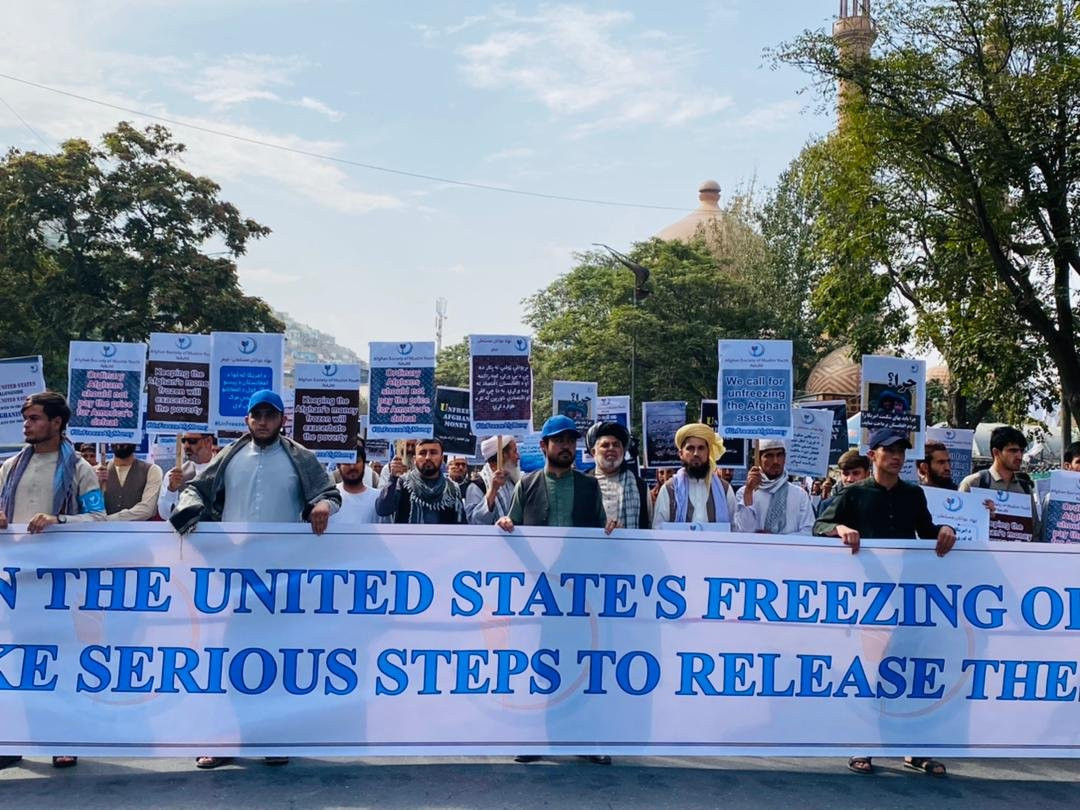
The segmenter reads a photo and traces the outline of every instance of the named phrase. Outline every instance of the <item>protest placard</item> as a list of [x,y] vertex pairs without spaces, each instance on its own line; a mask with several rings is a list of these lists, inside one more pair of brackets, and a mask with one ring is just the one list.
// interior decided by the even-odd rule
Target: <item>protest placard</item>
[[469,415],[469,389],[446,387],[437,387],[434,435],[441,440],[446,453],[462,454],[472,458],[477,452],[477,437],[472,433]]
[[430,341],[415,342],[370,342],[370,397],[368,431],[370,437],[392,440],[426,438],[434,435],[435,408],[435,343]]
[[984,499],[972,493],[966,493],[939,487],[922,486],[933,522],[938,525],[948,525],[954,529],[959,544],[984,544],[990,541],[990,512],[984,503]]
[[973,472],[973,450],[974,430],[950,428],[926,428],[926,442],[935,441],[944,444],[949,454],[950,466],[950,476],[953,483],[958,486],[963,479]]
[[807,401],[800,403],[800,407],[831,411],[833,415],[832,432],[829,453],[829,466],[836,465],[841,455],[850,448],[847,421],[847,403],[842,400],[828,400],[826,401]]
[[659,401],[642,403],[643,444],[645,449],[645,467],[681,467],[681,462],[675,442],[676,431],[686,423],[686,401]]
[[718,433],[722,439],[735,438],[790,438],[792,430],[792,342],[784,340],[754,341],[748,340],[720,340],[718,344],[719,355],[718,392]]
[[1044,507],[1043,522],[1043,540],[1053,543],[1080,543],[1080,473],[1055,469],[1050,475],[1049,496]]
[[68,380],[68,398],[71,414],[66,435],[73,441],[82,442],[139,443],[142,434],[140,400],[143,389],[147,347],[145,343],[120,343],[72,341],[69,345]]
[[284,396],[283,370],[284,334],[216,332],[211,335],[211,351],[210,430],[217,432],[247,432],[245,421],[249,397],[257,391],[267,389]]
[[782,549],[758,535],[617,529],[612,541],[600,529],[470,526],[373,525],[330,528],[315,541],[305,524],[249,526],[206,521],[180,544],[168,523],[87,523],[31,535],[18,528],[1,532],[4,689],[0,690],[0,750],[28,755],[155,756],[395,756],[619,753],[658,756],[809,756],[888,755],[1077,757],[1077,731],[1066,712],[1078,689],[1075,590],[1080,547],[1064,544],[970,546],[938,558],[923,540],[864,539],[856,556],[832,538],[784,537]]
[[800,407],[793,409],[793,435],[789,442],[788,450],[786,454],[786,474],[790,476],[807,476],[815,478],[823,478],[828,471],[830,450],[833,436],[834,413],[830,410]]
[[597,422],[615,422],[630,430],[630,397],[626,395],[615,396],[597,397],[596,404],[596,414],[595,418]]
[[594,382],[584,382],[555,380],[553,384],[553,394],[552,399],[553,415],[563,415],[572,419],[575,423],[579,432],[584,436],[595,420],[595,407],[597,398],[598,384]]
[[862,369],[859,449],[864,455],[869,449],[867,443],[870,432],[884,428],[902,431],[908,434],[911,448],[908,452],[908,459],[921,459],[925,437],[925,389],[926,361],[895,357],[863,355]]
[[540,445],[540,433],[536,431],[517,438],[517,446],[520,459],[519,466],[521,473],[527,473],[545,468],[546,460]]
[[[748,450],[750,443],[747,439],[733,438],[723,440],[725,452],[717,462],[717,467],[727,469],[746,469],[748,460]],[[702,399],[700,405],[700,421],[716,431],[719,423],[718,416],[718,404],[716,399]]]
[[42,360],[41,356],[27,356],[14,358],[0,359],[0,445],[20,445],[24,442],[22,407],[28,395],[45,391]]
[[293,438],[315,454],[317,458],[325,463],[355,463],[359,420],[359,390],[360,364],[308,363],[296,363],[295,368]]
[[210,387],[211,337],[207,335],[160,333],[152,333],[150,337],[146,380],[147,396],[147,411],[146,430],[150,433],[207,432],[210,418]]
[[524,434],[532,431],[532,392],[531,339],[523,336],[501,335],[471,335],[470,339],[470,417],[473,433],[479,437],[503,434]]
[[989,535],[991,541],[1016,541],[1027,542],[1032,540],[1034,521],[1032,510],[1032,498],[1030,494],[974,487],[969,491],[978,497],[980,501],[991,501],[994,505],[994,514],[990,522]]

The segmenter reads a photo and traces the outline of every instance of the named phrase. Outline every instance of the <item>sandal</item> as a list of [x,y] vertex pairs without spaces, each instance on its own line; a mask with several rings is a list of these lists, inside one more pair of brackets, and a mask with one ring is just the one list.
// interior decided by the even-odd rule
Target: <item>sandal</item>
[[925,757],[911,757],[904,759],[904,766],[911,769],[939,778],[948,775],[945,766],[941,763],[931,758]]
[[63,768],[74,767],[77,763],[78,758],[75,756],[52,756],[52,766],[55,768]]
[[195,759],[196,767],[200,769],[214,769],[233,762],[234,757],[222,757],[200,756]]
[[869,775],[874,772],[871,757],[861,756],[849,757],[848,765],[848,769],[856,773],[864,775]]

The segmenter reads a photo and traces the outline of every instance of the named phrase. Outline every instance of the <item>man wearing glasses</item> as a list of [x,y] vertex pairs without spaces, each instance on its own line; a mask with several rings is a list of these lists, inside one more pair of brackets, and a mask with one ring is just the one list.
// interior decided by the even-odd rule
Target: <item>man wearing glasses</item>
[[183,463],[168,472],[158,498],[158,514],[164,520],[168,519],[177,505],[180,491],[186,483],[192,480],[208,466],[214,455],[214,436],[210,433],[186,432],[179,439],[182,445],[184,458]]

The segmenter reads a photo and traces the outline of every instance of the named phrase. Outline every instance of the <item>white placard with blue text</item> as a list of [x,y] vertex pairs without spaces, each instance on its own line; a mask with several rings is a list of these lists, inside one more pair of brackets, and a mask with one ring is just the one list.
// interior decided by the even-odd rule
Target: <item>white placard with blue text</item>
[[793,411],[793,437],[789,440],[786,458],[786,474],[822,478],[827,474],[833,430],[834,414],[831,410],[796,407]]
[[719,355],[718,394],[718,422],[717,431],[721,438],[746,438],[751,439],[774,438],[789,439],[792,434],[793,377],[792,372],[792,342],[784,340],[755,341],[751,340],[720,340],[718,344]]
[[68,378],[68,403],[72,413],[66,433],[71,440],[77,442],[140,443],[143,432],[141,400],[144,384],[147,344],[80,341],[72,341],[69,345]]
[[283,393],[284,334],[216,332],[211,335],[212,341],[211,353],[210,426],[212,431],[246,431],[247,404],[251,394],[264,389],[274,390],[280,397]]
[[42,356],[28,356],[0,360],[0,445],[20,445],[24,442],[22,408],[28,395],[45,391]]
[[938,525],[948,525],[954,529],[959,544],[988,544],[990,540],[990,513],[982,498],[975,494],[960,492],[944,488],[922,486],[933,522]]

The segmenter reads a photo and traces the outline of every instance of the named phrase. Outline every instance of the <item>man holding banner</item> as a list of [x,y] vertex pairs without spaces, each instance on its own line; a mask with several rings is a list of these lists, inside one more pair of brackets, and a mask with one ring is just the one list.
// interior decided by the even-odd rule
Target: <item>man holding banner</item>
[[812,535],[814,522],[814,511],[808,494],[802,487],[791,486],[785,473],[786,457],[786,443],[780,439],[762,439],[759,446],[760,463],[749,470],[746,484],[736,496],[735,527],[737,531],[773,534]]
[[702,422],[683,425],[675,434],[675,443],[683,466],[660,487],[654,506],[653,529],[664,529],[670,524],[694,523],[731,524],[736,508],[734,491],[730,485],[715,474],[717,461],[725,452],[724,443],[712,428]]
[[136,446],[132,444],[112,444],[114,458],[101,472],[98,479],[104,478],[103,484],[106,509],[109,521],[143,521],[153,519],[157,511],[156,507],[162,483],[161,467],[140,460],[135,457]]
[[600,487],[608,520],[617,520],[617,528],[646,529],[650,527],[650,501],[647,489],[626,458],[626,449],[631,441],[629,431],[618,422],[602,422],[591,425],[586,435],[586,448],[596,461],[596,467],[587,474],[595,477]]

